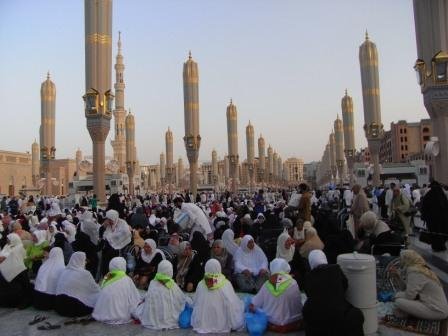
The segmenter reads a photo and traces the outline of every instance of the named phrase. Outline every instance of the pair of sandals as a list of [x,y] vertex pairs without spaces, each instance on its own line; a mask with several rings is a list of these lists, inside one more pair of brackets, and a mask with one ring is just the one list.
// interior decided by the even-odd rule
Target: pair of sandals
[[[51,330],[60,329],[61,327],[61,325],[52,324],[47,321],[45,323],[37,328],[39,330]],[[44,321],[48,319],[48,317],[41,315],[36,315],[33,320],[27,324],[31,326]]]

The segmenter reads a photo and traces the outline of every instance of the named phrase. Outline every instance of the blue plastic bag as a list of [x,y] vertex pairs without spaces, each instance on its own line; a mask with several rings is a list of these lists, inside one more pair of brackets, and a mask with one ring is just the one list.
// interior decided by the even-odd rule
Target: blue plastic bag
[[190,305],[186,304],[184,309],[179,316],[179,322],[178,320],[179,326],[180,328],[185,329],[191,328],[191,318],[193,309]]
[[261,336],[265,332],[267,328],[268,320],[266,315],[264,311],[260,309],[256,309],[255,313],[247,312],[245,313],[245,317],[246,327],[248,332],[250,336]]
[[242,297],[242,299],[244,303],[244,312],[249,312],[249,308],[252,302],[252,297],[254,296],[250,295],[246,295]]

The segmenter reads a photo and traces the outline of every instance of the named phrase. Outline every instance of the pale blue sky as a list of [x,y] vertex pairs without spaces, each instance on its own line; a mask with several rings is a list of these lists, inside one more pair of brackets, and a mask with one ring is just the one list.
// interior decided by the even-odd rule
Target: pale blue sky
[[[354,100],[357,148],[366,144],[362,129],[363,117],[358,51],[366,29],[378,48],[379,58],[382,116],[385,128],[389,129],[390,122],[402,119],[413,121],[427,117],[413,69],[416,53],[412,2],[407,0],[336,1],[262,0],[114,0],[113,15],[113,63],[115,59],[118,30],[122,31],[126,89],[125,106],[130,107],[136,118],[136,136],[138,156],[142,163],[156,163],[165,147],[164,134],[169,125],[173,131],[175,140],[175,159],[181,156],[186,160],[182,138],[184,134],[182,80],[182,66],[190,48],[200,70],[200,125],[202,140],[199,160],[210,160],[212,148],[216,148],[221,158],[227,151],[225,110],[231,96],[238,109],[239,147],[240,158],[246,159],[245,128],[250,118],[255,128],[256,138],[261,133],[284,159],[291,156],[302,157],[307,161],[320,159],[336,114],[340,113],[340,101],[346,87]],[[49,69],[57,88],[56,119],[56,145],[58,158],[73,157],[78,146],[86,154],[91,154],[91,141],[85,126],[82,96],[84,92],[84,0],[0,0],[0,96],[3,126],[0,135],[1,150],[30,151],[32,141],[37,138],[40,120],[40,85]],[[112,149],[108,139],[107,152],[111,155]]]

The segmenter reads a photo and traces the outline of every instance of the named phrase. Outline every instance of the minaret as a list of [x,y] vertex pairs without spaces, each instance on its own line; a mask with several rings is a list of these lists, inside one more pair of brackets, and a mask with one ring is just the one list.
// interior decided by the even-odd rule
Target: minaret
[[40,178],[40,160],[39,158],[40,154],[40,150],[39,145],[35,140],[32,144],[32,150],[31,148],[32,158],[32,183],[34,188],[38,187]]
[[239,164],[238,145],[238,140],[237,117],[237,109],[231,99],[226,111],[227,123],[228,151],[229,155],[228,155],[230,166],[230,176],[232,180],[232,191],[235,195],[238,190],[238,181],[239,175],[238,168]]
[[379,152],[381,141],[384,135],[383,125],[381,121],[380,91],[379,84],[378,59],[378,54],[376,46],[369,38],[366,31],[365,42],[359,47],[359,56],[363,94],[364,120],[364,128],[373,165],[373,185],[377,187],[380,185],[380,177]]
[[115,139],[111,142],[114,154],[114,158],[119,164],[119,172],[126,173],[126,144],[125,125],[126,111],[124,107],[124,91],[125,87],[124,76],[124,72],[125,66],[123,62],[123,56],[121,52],[122,48],[121,37],[121,32],[119,32],[118,45],[118,52],[117,52],[115,68],[116,77],[114,86],[115,90],[115,110],[113,111],[115,128]]
[[166,182],[166,174],[165,176],[166,170],[166,164],[165,155],[162,151],[162,153],[160,153],[159,163],[160,167],[160,182],[162,187],[162,191],[164,191],[165,186]]
[[82,151],[78,148],[75,154],[76,164],[76,174],[78,180],[80,178],[81,172],[80,165],[83,159]]
[[349,178],[351,184],[353,180],[353,170],[355,150],[356,150],[355,144],[354,121],[353,102],[352,98],[348,95],[346,89],[344,96],[341,101],[341,105],[343,121],[344,137],[344,151],[347,162]]
[[254,162],[255,154],[254,133],[254,129],[250,121],[246,128],[246,134],[247,156],[247,164],[249,176],[249,191],[253,193],[255,174],[255,167]]
[[224,158],[224,176],[226,188],[227,188],[230,175],[230,165],[228,155],[225,155]]
[[129,194],[133,196],[135,191],[134,188],[134,178],[136,166],[135,145],[135,120],[133,115],[130,110],[129,113],[126,117],[125,121],[126,137],[126,163],[127,171],[129,182]]
[[55,158],[55,111],[56,89],[55,84],[50,79],[50,74],[47,72],[47,78],[41,85],[41,115],[40,138],[40,152],[41,174],[45,179],[44,195],[52,195],[52,189],[51,163]]
[[85,102],[85,114],[87,121],[87,127],[93,142],[93,176],[94,192],[101,203],[105,202],[106,198],[105,191],[105,141],[109,132],[112,114],[113,96],[111,93],[111,77],[112,59],[111,46],[112,38],[111,34],[112,30],[112,0],[94,0],[96,1],[85,0],[85,71],[86,81],[85,86],[86,92],[83,98]]
[[198,66],[193,60],[190,51],[188,59],[183,66],[183,79],[184,101],[184,109],[185,131],[184,141],[190,166],[190,190],[196,198],[197,190],[197,181],[198,159],[201,138],[199,134],[199,100],[198,85],[199,81]]
[[276,182],[278,178],[278,164],[277,166],[278,155],[276,151],[274,149],[273,158],[273,174],[274,182]]
[[182,158],[179,158],[178,160],[177,167],[178,183],[178,187],[182,189],[183,185],[184,171],[184,167]]
[[218,162],[217,153],[215,149],[213,149],[212,152],[212,178],[214,186],[215,191],[219,190],[218,189],[218,179],[219,175],[218,170]]
[[263,187],[265,180],[265,164],[266,166],[265,159],[266,155],[265,148],[265,141],[262,135],[260,133],[260,137],[258,139],[258,165],[259,179],[262,187]]
[[273,155],[273,150],[270,144],[268,147],[267,153],[268,161],[268,181],[270,185],[271,186],[272,186],[274,170]]
[[432,170],[434,179],[444,184],[448,184],[448,75],[447,71],[448,57],[448,35],[447,24],[448,20],[447,5],[447,0],[435,0],[431,1],[413,0],[415,28],[417,47],[417,58],[414,69],[415,69],[423,98],[425,107],[432,121],[432,136],[425,146],[425,151],[432,156]]
[[280,184],[283,178],[282,164],[282,160],[280,156],[281,155],[278,155],[277,160],[277,173],[279,182]]
[[337,172],[336,153],[336,146],[335,135],[333,131],[331,131],[329,138],[329,154],[330,164],[331,176],[331,180],[336,179]]
[[168,184],[168,191],[171,196],[173,192],[173,186],[174,182],[173,179],[174,173],[173,142],[173,134],[169,127],[165,135],[166,149],[166,171],[165,175],[166,179],[166,183]]
[[336,164],[339,177],[341,186],[343,185],[344,173],[344,167],[345,163],[344,156],[344,137],[343,139],[344,134],[342,121],[337,114],[337,118],[334,122],[335,139],[336,159]]
[[324,173],[326,177],[327,175],[328,182],[331,182],[333,178],[332,159],[332,153],[331,149],[330,142],[328,142],[325,149],[325,156],[324,154],[325,161],[324,159],[325,164],[325,168]]

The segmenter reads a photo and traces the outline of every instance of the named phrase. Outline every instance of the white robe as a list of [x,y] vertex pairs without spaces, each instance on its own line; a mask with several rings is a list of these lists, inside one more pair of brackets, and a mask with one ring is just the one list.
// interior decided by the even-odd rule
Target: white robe
[[56,290],[56,295],[65,295],[77,299],[85,305],[92,308],[95,306],[100,290],[100,288],[93,278],[90,272],[85,269],[85,263],[86,257],[84,252],[75,252],[71,257],[66,269],[62,271],[61,275],[59,278]]
[[191,238],[196,230],[197,231],[201,232],[206,239],[208,234],[212,233],[211,227],[205,214],[201,208],[196,205],[192,203],[182,203],[181,211],[187,213],[189,217],[192,224],[192,229],[190,235]]
[[55,247],[50,250],[49,257],[46,261],[45,260],[39,270],[35,282],[35,290],[44,293],[51,295],[55,295],[58,282],[60,276],[65,268],[63,250],[59,247]]
[[95,306],[92,316],[95,320],[109,324],[125,324],[132,321],[131,314],[141,301],[141,297],[132,280],[127,275],[121,279],[114,282],[102,288]]
[[26,256],[26,252],[23,246],[22,242],[20,238],[17,234],[12,233],[7,236],[10,242],[9,244],[5,245],[1,252],[0,251],[0,256],[7,258],[4,261],[0,263],[0,272],[4,278],[7,282],[11,282],[14,278],[26,269],[24,263],[24,259]]
[[232,330],[241,330],[244,326],[244,304],[235,293],[231,283],[227,281],[223,287],[210,291],[202,280],[198,285],[194,296],[193,311],[191,319],[191,323],[194,330],[199,333],[228,333]]
[[268,270],[268,261],[266,256],[262,250],[259,246],[255,245],[253,249],[251,250],[248,249],[247,244],[250,240],[254,240],[250,235],[245,235],[242,240],[240,246],[234,256],[235,268],[235,273],[241,273],[245,270],[249,270],[253,275],[257,276],[261,269]]
[[138,306],[133,315],[139,319],[141,323],[141,325],[147,328],[157,330],[178,328],[178,322],[180,313],[183,311],[186,303],[191,304],[192,300],[183,293],[176,283],[169,289],[157,280],[151,281],[143,303]]
[[113,227],[109,226],[105,229],[103,237],[107,240],[111,247],[116,250],[119,250],[123,248],[131,242],[131,237],[132,235],[128,225],[124,220],[118,219],[117,223],[113,225]]
[[299,287],[296,281],[293,279],[291,285],[280,296],[276,297],[271,294],[265,285],[263,285],[257,294],[252,299],[252,303],[255,307],[263,309],[267,316],[270,323],[281,326],[300,320],[302,317],[302,302]]

